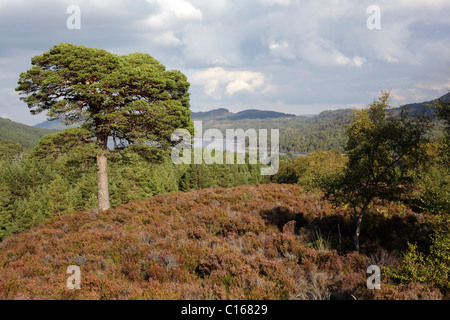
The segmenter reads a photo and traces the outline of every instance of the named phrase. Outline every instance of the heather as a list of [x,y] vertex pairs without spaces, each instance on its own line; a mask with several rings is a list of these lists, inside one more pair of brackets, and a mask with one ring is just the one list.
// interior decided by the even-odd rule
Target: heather
[[[213,188],[159,195],[144,201],[134,201],[100,213],[90,210],[56,216],[27,232],[8,237],[0,243],[0,298],[7,299],[438,299],[448,297],[448,282],[431,282],[419,277],[402,280],[401,276],[409,273],[401,268],[413,267],[416,260],[409,258],[410,265],[401,264],[409,256],[402,256],[402,251],[407,251],[411,242],[416,242],[419,249],[425,252],[436,238],[427,259],[445,253],[443,236],[433,231],[437,225],[443,225],[439,217],[415,212],[396,203],[377,204],[373,207],[362,236],[360,253],[353,251],[353,221],[342,207],[334,207],[318,194],[308,193],[303,187],[293,184],[261,184],[231,188]],[[366,286],[366,270],[369,264],[378,264],[382,269],[382,290],[368,290]],[[69,265],[79,265],[81,270],[81,290],[66,289],[66,270]]]

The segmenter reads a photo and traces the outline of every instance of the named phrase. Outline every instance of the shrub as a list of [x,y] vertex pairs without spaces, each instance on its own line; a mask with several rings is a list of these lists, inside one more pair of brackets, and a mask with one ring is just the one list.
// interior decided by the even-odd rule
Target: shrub
[[428,254],[419,251],[416,245],[410,243],[406,253],[403,254],[397,267],[388,268],[387,273],[394,281],[403,284],[415,282],[437,286],[444,294],[448,294],[450,290],[449,278],[450,272],[450,233],[447,222],[440,224],[431,238],[432,242]]

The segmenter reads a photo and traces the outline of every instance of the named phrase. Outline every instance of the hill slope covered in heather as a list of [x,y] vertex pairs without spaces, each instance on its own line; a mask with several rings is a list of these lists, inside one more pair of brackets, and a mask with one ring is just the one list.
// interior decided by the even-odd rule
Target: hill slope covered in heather
[[[414,283],[409,285],[389,283],[386,276],[381,290],[367,290],[366,285],[366,269],[371,263],[386,267],[398,264],[398,250],[406,249],[408,241],[423,239],[429,232],[431,217],[415,214],[410,210],[396,205],[374,206],[370,231],[365,229],[362,241],[363,254],[352,252],[353,223],[340,207],[336,209],[316,195],[308,194],[299,185],[265,184],[224,189],[219,188],[161,195],[156,196],[146,201],[129,203],[99,214],[94,211],[58,216],[26,233],[10,236],[0,243],[0,299],[369,299],[380,298],[387,299],[442,298],[442,293],[430,285]],[[81,269],[81,290],[66,289],[67,267],[75,264]]]

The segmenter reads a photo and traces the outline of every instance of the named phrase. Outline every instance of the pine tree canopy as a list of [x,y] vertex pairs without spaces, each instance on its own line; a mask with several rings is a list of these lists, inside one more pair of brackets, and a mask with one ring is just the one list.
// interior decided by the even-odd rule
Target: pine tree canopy
[[94,134],[100,147],[106,149],[107,136],[129,144],[152,142],[164,147],[170,145],[171,132],[178,128],[191,128],[189,104],[189,84],[185,75],[178,71],[167,71],[165,67],[148,54],[136,53],[121,56],[99,49],[63,43],[53,47],[47,52],[32,58],[32,68],[21,74],[16,91],[21,92],[21,100],[25,101],[33,115],[46,111],[49,119],[62,119],[69,123],[79,122],[81,126]]

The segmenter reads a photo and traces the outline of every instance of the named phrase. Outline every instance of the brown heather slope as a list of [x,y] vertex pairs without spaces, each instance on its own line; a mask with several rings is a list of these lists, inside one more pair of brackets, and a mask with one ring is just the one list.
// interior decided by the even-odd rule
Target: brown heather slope
[[[156,196],[146,201],[122,205],[96,216],[92,211],[56,217],[26,233],[6,238],[0,245],[0,299],[311,299],[350,298],[366,299],[381,298],[415,298],[410,293],[402,295],[401,288],[389,288],[375,291],[366,289],[366,269],[378,256],[377,264],[390,263],[396,259],[384,249],[368,240],[363,244],[368,252],[381,252],[385,255],[368,256],[350,252],[353,225],[342,209],[336,210],[317,196],[306,194],[299,185],[266,184],[254,186],[243,186],[230,189],[207,189],[185,193],[176,193]],[[388,208],[377,208],[378,215],[371,217],[378,219],[373,230],[385,233],[385,248],[405,246],[407,240],[399,232],[389,235],[389,228],[398,228],[412,237],[418,237],[424,231],[425,221],[404,209],[392,206]],[[66,289],[67,268],[71,265],[79,265],[81,270],[81,290]],[[415,286],[423,298],[434,293],[429,289]]]

